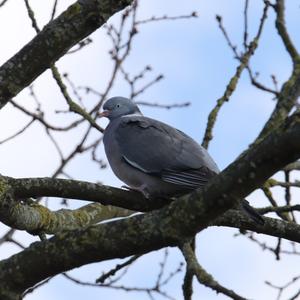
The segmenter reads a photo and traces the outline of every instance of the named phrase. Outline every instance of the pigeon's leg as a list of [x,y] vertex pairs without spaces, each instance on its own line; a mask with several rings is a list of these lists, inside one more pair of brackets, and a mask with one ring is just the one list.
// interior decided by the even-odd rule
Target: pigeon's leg
[[141,193],[148,199],[149,199],[150,195],[146,192],[145,191],[142,187],[138,188],[132,187],[125,185],[123,185],[120,187],[129,191],[133,191]]
[[126,185],[122,185],[121,188],[122,189],[124,189],[130,191],[140,191],[136,188],[130,187]]
[[138,192],[143,194],[145,198],[151,201],[154,201],[158,199],[164,200],[167,203],[173,201],[174,199],[170,197],[162,195],[154,195],[149,193],[148,189],[146,184],[143,184],[139,187],[132,187],[125,185],[123,185],[120,187],[129,191],[133,191]]

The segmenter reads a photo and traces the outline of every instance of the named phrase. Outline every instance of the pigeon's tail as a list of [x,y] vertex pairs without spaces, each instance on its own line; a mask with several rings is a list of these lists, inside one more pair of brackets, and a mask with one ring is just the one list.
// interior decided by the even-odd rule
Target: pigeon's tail
[[265,221],[261,215],[251,206],[250,206],[249,202],[245,199],[242,200],[242,204],[241,206],[243,210],[252,220],[261,225],[264,225]]

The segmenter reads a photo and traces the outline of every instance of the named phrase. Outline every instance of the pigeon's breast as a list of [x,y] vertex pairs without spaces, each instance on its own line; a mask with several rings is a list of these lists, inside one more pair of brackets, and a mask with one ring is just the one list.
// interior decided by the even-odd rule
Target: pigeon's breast
[[110,165],[114,173],[118,178],[129,186],[135,188],[139,188],[143,183],[141,177],[141,172],[130,166],[124,159],[122,155],[120,147],[114,135],[115,131],[119,125],[119,122],[111,122],[105,130],[103,139],[106,155]]

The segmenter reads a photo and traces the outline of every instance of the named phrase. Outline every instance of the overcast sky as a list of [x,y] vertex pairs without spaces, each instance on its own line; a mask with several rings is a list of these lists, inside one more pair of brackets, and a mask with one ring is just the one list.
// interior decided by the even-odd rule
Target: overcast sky
[[[243,1],[237,0],[186,1],[170,0],[140,0],[139,19],[165,15],[184,15],[196,11],[200,17],[195,19],[159,22],[140,26],[140,32],[135,38],[133,50],[126,64],[127,69],[137,73],[149,64],[154,68],[150,78],[162,73],[166,78],[141,95],[137,100],[170,104],[190,101],[192,106],[181,109],[166,110],[142,107],[144,114],[175,126],[190,135],[200,143],[204,133],[208,114],[224,91],[237,65],[222,35],[215,19],[216,14],[222,15],[224,24],[234,43],[241,51],[243,28]],[[264,284],[264,280],[272,281],[276,284],[284,283],[298,273],[298,257],[286,257],[278,263],[270,253],[260,251],[259,247],[242,237],[232,238],[235,230],[212,228],[199,233],[197,251],[200,262],[220,283],[242,295],[254,299],[274,299],[276,293]],[[275,103],[270,95],[261,92],[250,85],[246,72],[242,77],[234,94],[221,110],[209,150],[221,169],[233,161],[251,142],[257,135],[270,114]],[[58,157],[52,155],[53,149],[43,132],[37,126],[14,141],[0,147],[0,174],[19,177],[50,176],[59,162]],[[111,46],[103,28],[92,34],[93,43],[78,53],[64,57],[57,64],[61,72],[68,72],[76,85],[89,86],[101,91],[107,84],[111,71],[111,63],[108,52]],[[287,79],[291,70],[291,62],[274,28],[274,13],[271,11],[257,52],[251,61],[252,70],[260,72],[259,78],[268,86],[272,86],[270,75],[275,74],[280,85]],[[0,11],[0,26],[1,40],[0,63],[3,63],[36,35],[27,16],[23,0],[10,0]],[[75,285],[59,276],[29,296],[25,300],[106,299],[148,299],[147,295],[126,293],[96,288],[87,288]],[[163,251],[145,255],[129,273],[124,283],[130,286],[148,286],[154,283]],[[100,182],[120,187],[120,183],[109,169],[101,172],[87,162],[87,155],[72,162],[67,170],[77,179]],[[55,117],[53,111],[65,105],[48,70],[35,81],[35,88],[50,116]],[[16,131],[27,119],[7,105],[0,113],[1,139]],[[289,32],[296,45],[300,48],[299,23],[299,1],[288,0],[287,5],[287,21]],[[71,273],[91,282],[113,263],[101,263],[84,267]],[[262,12],[263,0],[251,0],[249,10],[249,25],[250,39],[255,34]],[[41,27],[47,22],[52,1],[33,0],[32,4]],[[195,282],[195,299],[228,299]],[[128,97],[129,89],[119,77],[110,96],[120,95]],[[171,249],[168,270],[173,271],[182,259],[177,249]],[[182,299],[181,280],[174,280],[169,289],[174,298]],[[267,205],[261,193],[257,192],[249,198],[255,206]],[[6,244],[0,248],[0,258],[7,257],[18,248]],[[30,102],[29,91],[25,90],[16,97],[18,101]],[[66,151],[77,133],[71,133],[63,139]],[[61,0],[59,6],[60,12],[74,1]],[[119,14],[110,19],[108,23],[119,24]],[[27,234],[21,233],[25,244],[32,241]],[[5,232],[6,226],[1,226],[0,232]]]

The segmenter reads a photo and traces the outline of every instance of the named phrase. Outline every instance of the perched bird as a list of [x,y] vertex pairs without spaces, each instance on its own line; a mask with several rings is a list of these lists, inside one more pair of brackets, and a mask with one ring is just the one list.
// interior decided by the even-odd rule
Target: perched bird
[[[164,198],[182,195],[190,192],[204,185],[214,176],[219,173],[218,167],[206,150],[190,137],[181,131],[170,126],[162,122],[143,116],[137,105],[129,99],[122,97],[113,97],[106,101],[103,107],[103,111],[100,115],[108,118],[110,122],[104,132],[104,138],[103,140],[107,157],[112,170],[119,179],[127,184],[130,189],[137,190],[143,193],[145,197],[150,198],[162,197]],[[244,199],[243,206],[250,217],[259,223],[263,224],[263,219]]]

